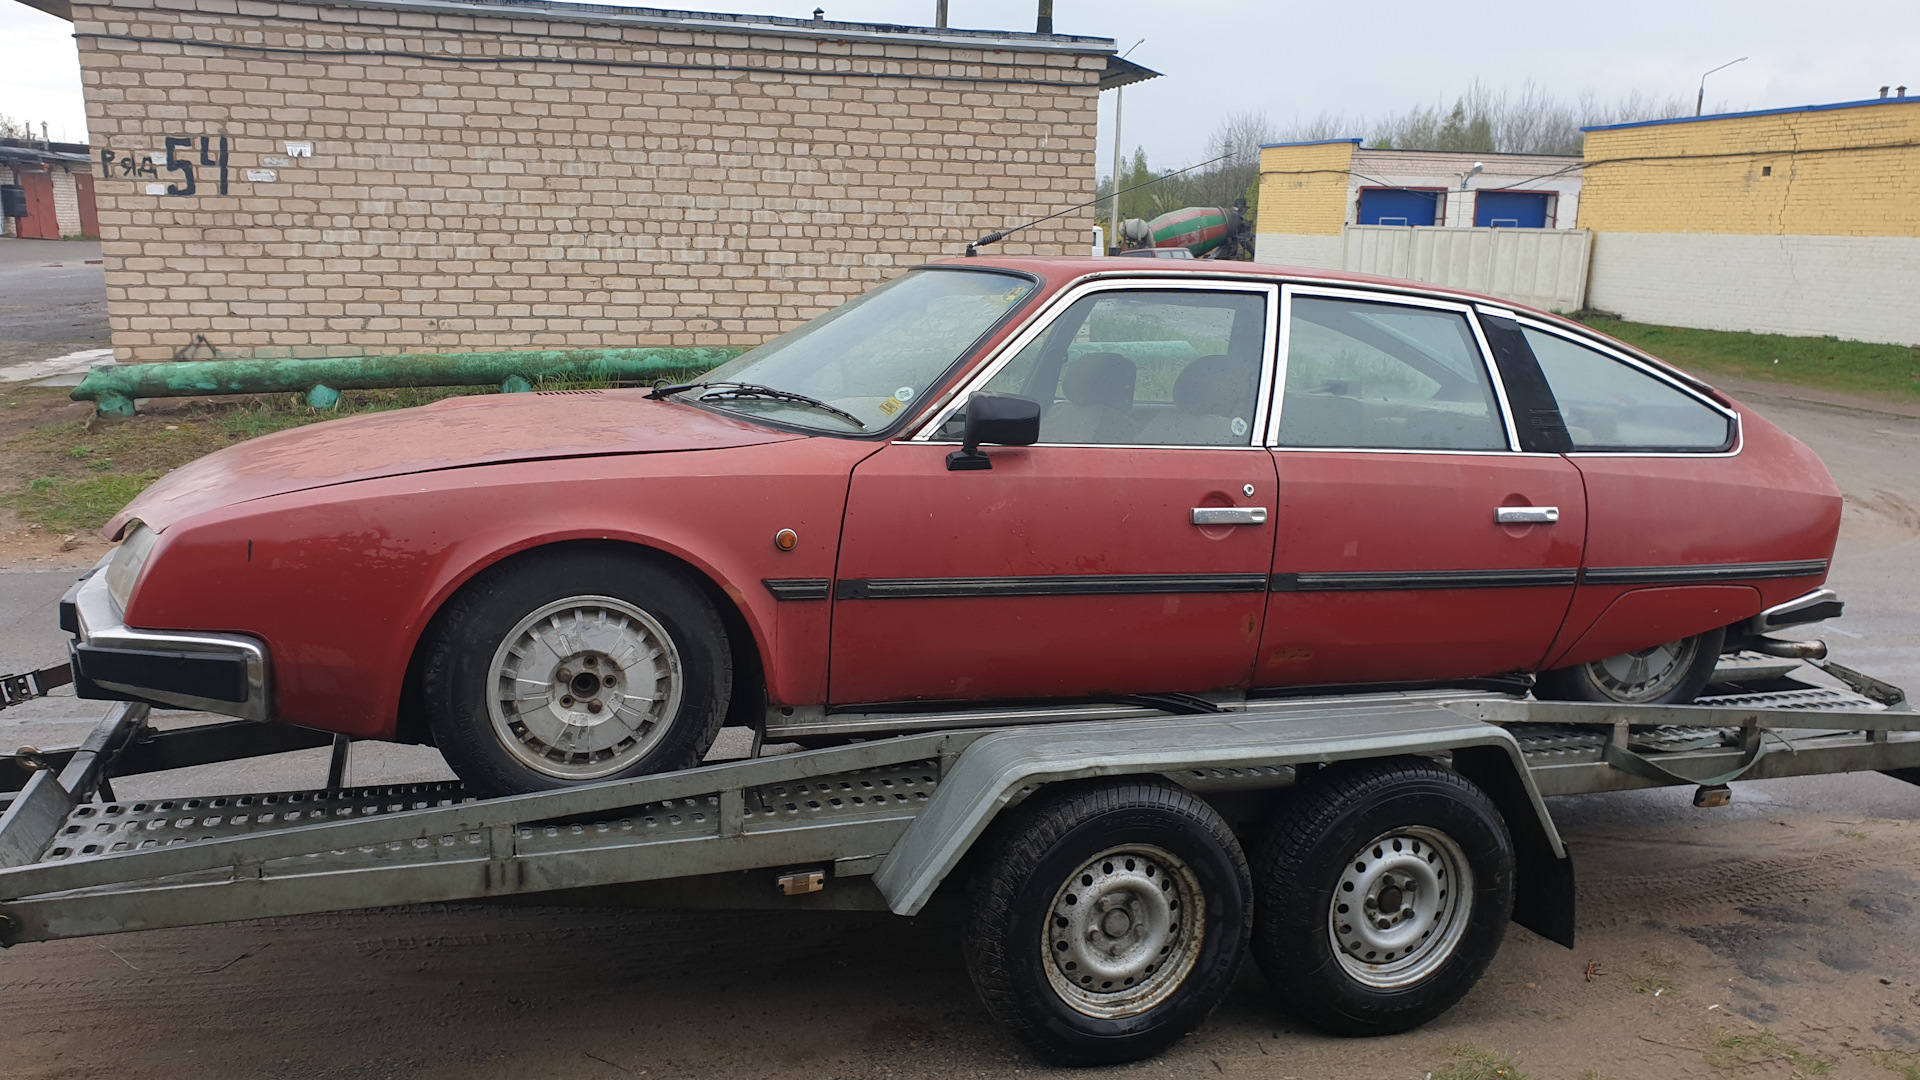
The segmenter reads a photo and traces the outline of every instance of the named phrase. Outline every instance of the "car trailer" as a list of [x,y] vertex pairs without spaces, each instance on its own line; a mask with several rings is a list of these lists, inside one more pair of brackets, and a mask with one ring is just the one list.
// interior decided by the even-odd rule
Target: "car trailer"
[[[1472,988],[1512,921],[1571,948],[1574,928],[1574,875],[1545,796],[1693,784],[1696,806],[1724,805],[1732,780],[1878,770],[1920,784],[1920,720],[1897,689],[1834,664],[1818,663],[1853,689],[1816,686],[1785,671],[1801,664],[1750,654],[1729,659],[1736,682],[1695,706],[1601,705],[1536,701],[1519,693],[1445,688],[1229,701],[1172,696],[1119,703],[919,714],[911,722],[936,729],[532,794],[474,800],[456,782],[344,787],[345,743],[318,732],[247,721],[155,730],[145,704],[116,703],[82,746],[0,756],[0,945],[389,905],[526,898],[699,907],[790,906],[915,912],[950,903],[963,921],[968,968],[990,1012],[1045,1059],[1075,1064],[1147,1057],[1203,1022],[1250,951],[1288,1009],[1324,1030],[1353,1035],[1405,1030],[1438,1015]],[[310,791],[128,800],[114,797],[115,777],[318,746],[336,745],[327,786]],[[9,702],[58,684],[58,671],[9,687]]]

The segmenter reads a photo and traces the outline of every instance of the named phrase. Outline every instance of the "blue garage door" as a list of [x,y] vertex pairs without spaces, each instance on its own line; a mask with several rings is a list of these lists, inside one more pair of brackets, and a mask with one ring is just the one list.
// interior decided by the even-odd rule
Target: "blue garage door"
[[1546,228],[1550,192],[1481,191],[1476,193],[1474,225],[1478,227],[1503,227]]
[[1391,225],[1428,226],[1436,224],[1438,207],[1445,196],[1445,191],[1435,190],[1364,188],[1360,193],[1358,225]]

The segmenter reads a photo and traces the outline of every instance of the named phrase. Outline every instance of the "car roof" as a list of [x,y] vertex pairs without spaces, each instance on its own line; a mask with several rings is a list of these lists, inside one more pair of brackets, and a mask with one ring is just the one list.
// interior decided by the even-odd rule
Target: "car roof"
[[1291,282],[1362,286],[1509,309],[1567,326],[1565,317],[1492,296],[1421,282],[1335,270],[1224,260],[1128,260],[1099,256],[978,256],[943,260],[930,265],[958,268],[1012,270],[1038,274],[1054,286],[1063,286],[1084,277],[1116,275],[1152,277],[1176,276],[1227,277],[1245,279],[1282,279]]
[[1590,339],[1653,364],[1697,389],[1722,397],[1719,391],[1698,377],[1645,350],[1595,330],[1565,316],[1493,296],[1422,282],[1336,270],[1225,260],[1139,260],[1087,255],[1083,256],[974,256],[942,260],[928,265],[961,269],[1000,269],[1040,275],[1053,289],[1063,288],[1081,280],[1097,277],[1157,278],[1200,277],[1354,286],[1504,309],[1553,325],[1575,336]]

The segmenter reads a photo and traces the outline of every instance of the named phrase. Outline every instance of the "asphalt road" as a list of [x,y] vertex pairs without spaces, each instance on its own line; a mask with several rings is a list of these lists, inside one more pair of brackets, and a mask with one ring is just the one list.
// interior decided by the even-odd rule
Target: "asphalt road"
[[[0,239],[0,363],[39,359],[68,351],[105,345],[108,337],[103,264],[99,242]],[[47,345],[71,347],[49,349]]]
[[[952,923],[938,917],[439,906],[343,914],[22,946],[0,955],[0,1076],[532,1077],[997,1076],[1042,1072],[989,1024],[967,984]],[[1737,783],[1733,806],[1696,811],[1682,789],[1556,799],[1552,808],[1579,865],[1579,949],[1570,953],[1515,928],[1487,977],[1461,1005],[1419,1032],[1361,1041],[1322,1038],[1274,1012],[1265,983],[1250,970],[1207,1026],[1160,1059],[1114,1071],[1143,1076],[1422,1077],[1484,1050],[1537,1077],[1891,1075],[1920,1064],[1920,994],[1911,965],[1920,943],[1920,790],[1870,775]],[[1795,403],[1763,388],[1734,391],[1822,453],[1848,499],[1832,580],[1849,612],[1820,630],[1840,661],[1909,687],[1920,687],[1920,419]],[[63,655],[52,604],[75,573],[0,571],[0,669],[19,670]],[[305,787],[320,782],[323,750],[125,781],[125,796]],[[65,694],[0,714],[0,743],[77,741],[101,710]],[[436,754],[418,747],[356,747],[353,783],[446,776]]]

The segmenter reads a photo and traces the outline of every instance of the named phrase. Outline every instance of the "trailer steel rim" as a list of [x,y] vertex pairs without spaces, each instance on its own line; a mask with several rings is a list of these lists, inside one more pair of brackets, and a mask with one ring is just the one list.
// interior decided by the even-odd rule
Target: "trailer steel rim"
[[1624,703],[1644,703],[1659,698],[1684,681],[1696,658],[1700,645],[1698,638],[1691,637],[1682,640],[1592,661],[1586,667],[1598,687],[1612,700]]
[[1343,869],[1330,902],[1328,930],[1335,956],[1348,976],[1372,988],[1392,989],[1410,986],[1428,977],[1453,955],[1470,921],[1473,890],[1472,871],[1460,846],[1443,831],[1423,826],[1405,826],[1381,835],[1354,854]]
[[543,774],[572,781],[602,778],[616,774],[650,751],[665,733],[679,710],[684,684],[681,660],[670,635],[655,618],[626,601],[606,596],[576,596],[546,604],[522,619],[496,649],[488,673],[490,720],[501,742],[518,761]]
[[1102,1019],[1125,1018],[1147,1012],[1173,994],[1193,970],[1205,937],[1204,899],[1197,876],[1183,860],[1154,845],[1129,845],[1102,852],[1072,874],[1056,893],[1042,935],[1043,966],[1057,995],[1076,1012]]

